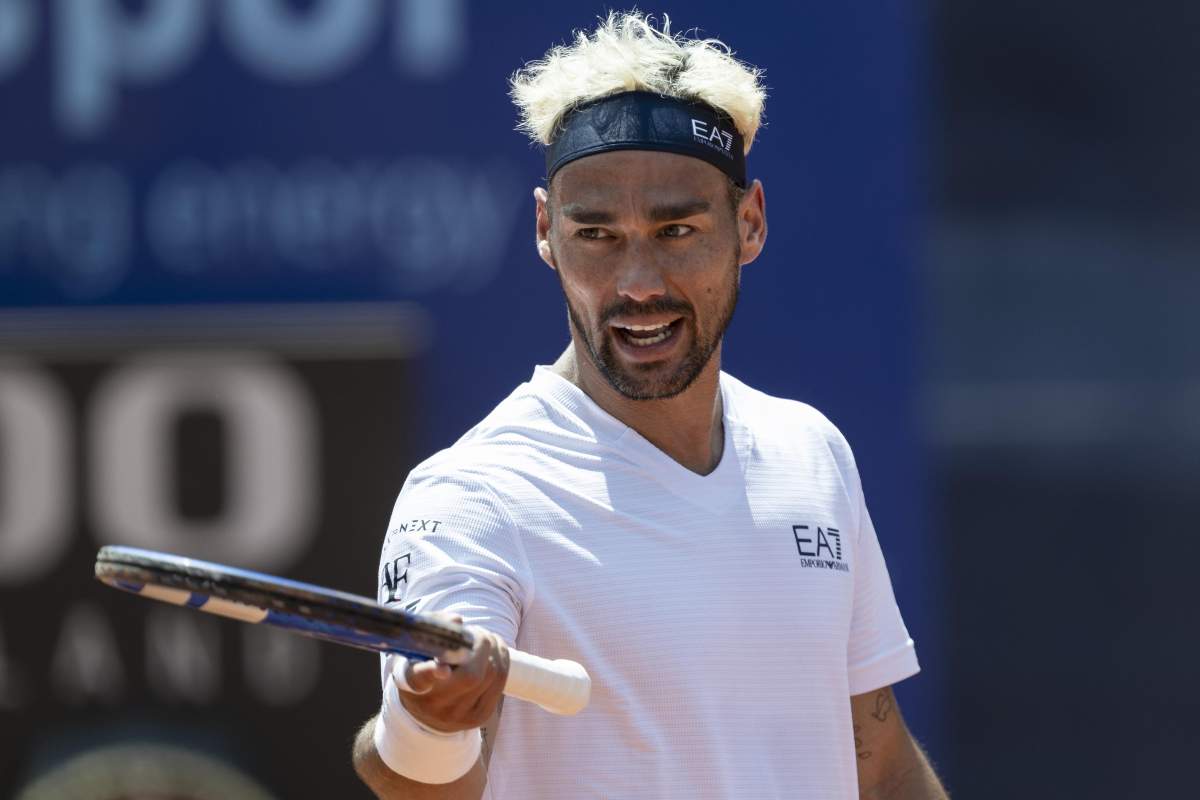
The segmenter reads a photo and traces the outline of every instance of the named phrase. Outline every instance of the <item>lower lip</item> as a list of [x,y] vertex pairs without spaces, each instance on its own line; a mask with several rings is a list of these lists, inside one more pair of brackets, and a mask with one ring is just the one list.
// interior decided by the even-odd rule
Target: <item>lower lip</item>
[[649,345],[632,345],[619,328],[613,328],[612,335],[616,342],[617,348],[627,360],[642,363],[662,360],[671,354],[683,337],[683,319],[672,323],[672,334],[662,341]]

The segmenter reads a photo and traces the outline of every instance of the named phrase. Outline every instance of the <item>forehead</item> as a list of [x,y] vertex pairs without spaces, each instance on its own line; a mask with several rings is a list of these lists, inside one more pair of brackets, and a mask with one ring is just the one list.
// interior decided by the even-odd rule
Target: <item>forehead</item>
[[636,205],[701,199],[714,201],[727,191],[728,180],[724,173],[706,161],[675,153],[631,150],[607,152],[581,158],[562,167],[552,179],[552,193],[558,204],[575,203],[606,206]]

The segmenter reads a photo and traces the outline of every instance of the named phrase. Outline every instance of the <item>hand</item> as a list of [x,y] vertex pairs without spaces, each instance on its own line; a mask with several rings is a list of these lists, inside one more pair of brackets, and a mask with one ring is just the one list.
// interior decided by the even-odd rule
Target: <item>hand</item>
[[[474,647],[463,662],[453,665],[433,660],[419,662],[410,661],[405,664],[405,681],[411,691],[400,691],[401,701],[407,711],[420,723],[433,730],[449,733],[481,727],[490,719],[500,701],[509,670],[509,654],[506,646],[497,636],[473,625]],[[442,615],[460,624],[463,619],[457,615]]]

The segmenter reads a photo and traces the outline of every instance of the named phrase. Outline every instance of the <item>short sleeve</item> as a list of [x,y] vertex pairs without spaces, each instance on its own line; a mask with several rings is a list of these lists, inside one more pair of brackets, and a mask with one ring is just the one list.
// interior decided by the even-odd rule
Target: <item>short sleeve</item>
[[854,596],[847,656],[847,668],[851,695],[862,694],[897,682],[918,672],[920,668],[916,656],[914,643],[909,635],[896,602],[889,575],[855,470],[853,483],[859,510],[857,561],[854,576]]
[[461,473],[431,474],[425,472],[412,474],[397,499],[384,542],[377,576],[379,603],[421,613],[440,611],[459,613],[467,624],[478,625],[494,633],[510,645],[515,641],[523,611],[532,594],[527,565],[512,519],[483,478]]

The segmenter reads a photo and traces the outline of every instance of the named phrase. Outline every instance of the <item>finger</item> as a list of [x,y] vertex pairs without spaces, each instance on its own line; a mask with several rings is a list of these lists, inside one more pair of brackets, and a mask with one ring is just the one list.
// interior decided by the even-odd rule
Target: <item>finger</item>
[[492,640],[494,649],[489,660],[489,668],[492,674],[486,693],[488,702],[498,702],[506,684],[511,664],[509,651],[507,646],[499,636],[493,635]]
[[493,678],[485,683],[485,688],[478,696],[472,710],[474,715],[485,720],[490,717],[492,713],[501,700],[507,677],[508,665],[507,648],[500,642],[501,650],[496,653],[496,660],[492,667]]
[[495,674],[503,678],[507,675],[509,662],[508,650],[499,636],[479,626],[468,626],[468,630],[472,635],[474,642],[470,660],[467,665],[477,676],[482,677],[486,674]]
[[[465,661],[469,658],[472,651],[464,646],[453,650],[447,650],[436,657],[441,661],[453,665],[457,665]],[[463,625],[463,618],[459,613],[444,611],[428,612],[428,616],[434,618],[441,623],[446,624]]]
[[[414,664],[411,679],[419,690],[431,685],[431,691],[421,695],[409,693],[401,696],[402,703],[414,717],[433,729],[449,731],[466,729],[482,725],[492,716],[499,702],[506,678],[509,661],[507,649],[498,637],[481,628],[471,628],[475,645],[469,652],[465,662],[451,669],[444,664],[437,665],[433,662]],[[425,672],[437,669],[439,665],[450,674],[438,683],[427,682]]]
[[460,718],[484,721],[491,715],[499,701],[505,685],[509,664],[508,650],[499,637],[480,628],[471,628],[477,643],[469,662],[456,670],[455,681],[461,680],[466,690],[454,701],[454,711]]
[[392,679],[398,689],[403,692],[413,693],[417,693],[409,682],[409,673],[411,666],[407,658],[400,654],[393,653],[388,655],[385,662],[390,673]]
[[[407,660],[402,683],[408,686],[407,691],[412,694],[426,694],[452,677],[452,670],[449,665],[433,660],[416,662]],[[405,689],[399,680],[397,681],[398,688]]]
[[410,693],[418,693],[418,690],[411,686],[409,682],[410,670],[413,665],[405,655],[398,653],[389,653],[385,659],[385,668],[399,691]]
[[[411,694],[425,694],[436,689],[436,696],[421,704],[428,707],[439,706],[469,709],[492,684],[498,682],[501,691],[507,671],[508,660],[507,651],[498,637],[482,628],[471,626],[474,647],[461,653],[446,654],[438,661],[410,662],[403,678]],[[452,661],[446,655],[461,655]],[[400,680],[396,683],[403,688]]]

